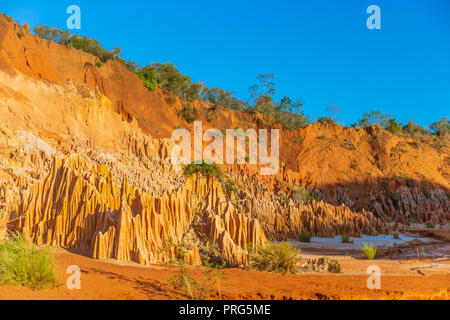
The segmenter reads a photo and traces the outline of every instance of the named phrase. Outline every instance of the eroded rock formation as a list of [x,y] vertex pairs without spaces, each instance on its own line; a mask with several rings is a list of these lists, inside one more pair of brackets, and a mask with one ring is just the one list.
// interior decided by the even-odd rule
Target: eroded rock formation
[[[357,130],[324,124],[313,124],[304,129],[280,132],[280,171],[274,176],[260,176],[258,167],[249,165],[222,166],[222,169],[240,186],[236,193],[224,190],[217,180],[196,175],[186,180],[179,167],[172,165],[170,159],[173,142],[169,139],[172,131],[181,126],[192,131],[192,125],[177,117],[178,101],[172,106],[167,104],[163,91],[148,91],[138,78],[117,61],[110,61],[99,68],[95,66],[96,58],[83,52],[35,37],[27,32],[19,40],[17,33],[19,26],[0,15],[0,238],[6,236],[7,230],[20,232],[37,243],[88,250],[94,258],[130,261],[147,264],[180,258],[180,250],[186,251],[184,257],[190,263],[199,265],[202,253],[214,247],[225,260],[234,265],[247,264],[247,246],[262,244],[267,240],[281,240],[297,238],[300,233],[308,231],[318,236],[330,236],[345,233],[355,236],[389,231],[389,222],[407,223],[412,217],[418,221],[444,224],[449,222],[449,138],[409,137],[394,135],[374,127]],[[232,110],[224,110],[210,124],[201,112],[204,128],[270,128],[268,117]],[[296,201],[290,191],[294,188],[306,188],[315,197],[313,201]],[[198,101],[194,104],[199,110],[209,107]]]

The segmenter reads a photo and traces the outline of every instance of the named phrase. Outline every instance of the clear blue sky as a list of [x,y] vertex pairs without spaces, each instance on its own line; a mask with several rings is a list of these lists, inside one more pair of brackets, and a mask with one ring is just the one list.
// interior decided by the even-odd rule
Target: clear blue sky
[[[261,73],[275,73],[278,97],[286,96],[303,99],[305,112],[313,119],[325,115],[327,105],[333,103],[341,108],[341,122],[349,124],[358,120],[363,112],[377,109],[390,114],[403,123],[414,118],[418,124],[427,126],[443,117],[450,117],[450,0],[313,0],[280,0],[174,1],[168,0],[160,1],[24,0],[1,0],[0,11],[23,23],[28,22],[33,28],[37,23],[66,28],[66,7],[72,4],[80,5],[82,13],[82,30],[78,33],[100,40],[106,48],[121,46],[124,58],[146,65],[152,62],[173,62],[178,69],[196,81],[202,81],[209,87],[219,87],[235,92],[240,99],[248,99],[247,88],[256,82],[256,76]],[[382,30],[369,30],[366,26],[366,7],[376,3],[381,9]]]

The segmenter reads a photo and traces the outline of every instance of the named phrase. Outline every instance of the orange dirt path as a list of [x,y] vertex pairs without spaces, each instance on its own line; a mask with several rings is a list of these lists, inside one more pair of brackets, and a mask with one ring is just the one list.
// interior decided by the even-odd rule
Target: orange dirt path
[[[285,276],[263,272],[234,269],[226,269],[228,279],[221,281],[223,299],[446,299],[450,299],[450,262],[410,261],[404,262],[385,260],[368,261],[345,257],[339,257],[343,270],[342,274],[304,274]],[[0,287],[0,299],[34,299],[57,300],[86,299],[90,300],[169,299],[179,299],[180,297],[167,280],[177,272],[177,267],[170,265],[158,265],[143,267],[133,264],[120,264],[116,262],[95,260],[60,249],[54,248],[61,287],[36,291],[26,288]],[[67,277],[66,270],[69,265],[77,265],[82,269],[81,290],[68,290],[65,285]],[[378,264],[382,273],[380,290],[369,290],[366,286],[368,275],[364,272],[370,264]],[[192,268],[192,272],[199,280],[206,278],[205,269]]]

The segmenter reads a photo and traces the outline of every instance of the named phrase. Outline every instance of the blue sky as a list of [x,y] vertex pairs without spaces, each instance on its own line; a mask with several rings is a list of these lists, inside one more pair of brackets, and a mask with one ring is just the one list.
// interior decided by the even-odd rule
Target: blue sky
[[[277,97],[289,96],[304,101],[304,110],[313,119],[326,114],[326,105],[333,104],[339,105],[341,122],[347,124],[356,122],[364,112],[377,109],[390,114],[402,123],[414,118],[418,124],[426,126],[443,117],[450,117],[450,0],[444,0],[328,0],[302,1],[298,0],[216,1],[193,0],[189,1],[129,1],[1,0],[0,11],[11,16],[20,23],[43,24],[65,28],[67,19],[66,8],[72,4],[80,5],[82,15],[82,28],[78,33],[100,40],[106,49],[121,46],[124,58],[146,65],[152,62],[173,62],[178,69],[196,81],[202,81],[209,87],[219,87],[235,92],[238,98],[248,99],[248,87],[255,83],[257,74],[271,73],[275,75]],[[366,28],[367,8],[371,3],[381,7],[381,30],[370,30]]]

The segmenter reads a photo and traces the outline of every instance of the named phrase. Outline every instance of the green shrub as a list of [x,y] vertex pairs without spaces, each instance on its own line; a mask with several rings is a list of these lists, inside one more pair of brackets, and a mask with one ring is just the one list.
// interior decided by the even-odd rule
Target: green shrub
[[372,245],[363,244],[363,245],[361,248],[361,252],[363,256],[370,260],[372,260],[375,258],[377,249]]
[[426,226],[427,228],[434,229],[435,227],[436,226],[432,223],[427,223]]
[[274,272],[284,274],[293,274],[297,272],[297,266],[300,258],[301,250],[294,247],[291,243],[285,242],[279,243],[268,243],[262,246],[258,246],[255,252],[250,255],[251,267],[257,270],[269,272]]
[[172,95],[170,95],[165,98],[165,99],[168,105],[172,105],[171,106],[175,104],[176,100],[176,98]]
[[41,289],[47,287],[53,287],[57,285],[57,280],[54,260],[49,250],[39,249],[34,245],[27,242],[19,235],[15,235],[3,242],[0,246],[0,285],[26,286],[35,289]]
[[284,97],[280,101],[276,101],[275,96],[275,83],[273,82],[274,76],[273,74],[259,74],[257,77],[259,83],[250,87],[249,92],[253,101],[253,105],[243,104],[247,111],[266,114],[272,118],[274,122],[280,124],[284,129],[293,130],[306,127],[309,121],[308,117],[304,116],[304,111],[302,110],[303,104],[300,100],[293,100],[288,97]]
[[393,238],[397,240],[400,239],[399,234],[398,232],[394,232],[393,237]]
[[99,68],[102,67],[103,64],[100,62],[98,62],[94,65]]
[[22,31],[18,31],[17,34],[18,38],[21,39],[24,37],[24,33]]
[[186,166],[183,170],[183,172],[186,177],[190,177],[191,176],[195,173],[200,173],[205,176],[207,177],[214,176],[217,180],[222,180],[223,176],[223,175],[219,167],[215,164],[211,164],[207,163],[204,161],[200,162],[202,163],[192,163]]
[[328,272],[333,273],[340,273],[341,271],[341,265],[338,261],[334,259],[330,259],[328,262]]
[[309,243],[311,242],[311,238],[312,236],[310,232],[304,232],[299,235],[299,240],[300,242]]
[[292,193],[292,198],[298,202],[311,202],[316,200],[316,198],[310,194],[310,193],[307,189],[300,187],[291,187]]
[[349,234],[345,234],[341,235],[341,241],[344,243],[353,243]]
[[335,125],[337,125],[337,122],[333,119],[323,116],[325,117],[321,117],[316,121],[319,123]]
[[407,125],[403,126],[402,128],[402,132],[406,134],[417,136],[425,135],[429,134],[429,131],[426,129],[418,125],[416,125],[414,120],[410,120]]
[[375,125],[381,126],[385,126],[387,122],[392,117],[388,114],[382,114],[379,110],[375,110],[368,113],[366,112],[364,113],[362,118],[361,119],[358,123],[351,124],[351,127],[358,129],[358,128],[362,128]]
[[391,118],[393,119],[390,119],[386,120],[384,127],[385,130],[398,134],[402,132],[402,129],[401,124],[399,124],[396,120],[396,119]]
[[34,28],[35,34],[42,38],[47,40],[56,42],[65,45],[70,46],[74,48],[91,54],[99,58],[102,63],[105,63],[109,60],[114,59],[112,60],[125,61],[122,59],[120,59],[121,49],[117,47],[111,50],[105,50],[101,44],[98,40],[89,38],[85,36],[74,35],[67,31],[63,31],[56,27],[52,27],[43,25],[39,25]]
[[222,182],[222,188],[224,192],[229,193],[237,193],[239,188],[235,181],[232,180],[227,178],[223,178],[221,182]]
[[409,224],[409,225],[414,224],[420,223],[419,222],[416,218],[412,217],[411,219],[410,217]]
[[159,87],[157,79],[155,74],[151,68],[147,67],[143,68],[140,68],[137,74],[142,81],[144,86],[151,91],[152,91]]
[[193,108],[192,107],[188,105],[184,105],[182,111],[181,109],[178,113],[178,115],[183,117],[188,123],[193,123],[198,117],[198,113],[197,109]]

